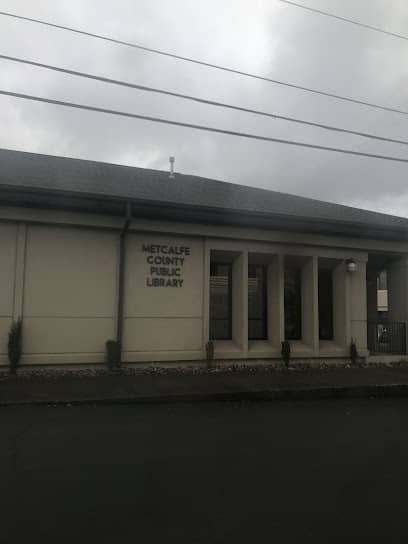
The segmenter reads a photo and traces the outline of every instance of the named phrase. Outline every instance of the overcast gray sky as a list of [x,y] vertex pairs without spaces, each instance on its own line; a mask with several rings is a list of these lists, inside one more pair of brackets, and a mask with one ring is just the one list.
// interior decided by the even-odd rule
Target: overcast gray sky
[[[171,0],[35,0],[0,0],[0,9],[68,25],[254,73],[390,106],[408,110],[408,42],[324,17],[272,0]],[[286,192],[408,216],[408,165],[200,132],[192,130],[0,97],[0,147],[118,163],[158,169],[168,169],[168,157],[175,154],[177,171]],[[175,60],[42,26],[0,17],[0,53],[21,57],[234,104],[401,139],[408,139],[408,120],[405,116],[347,103]],[[357,136],[336,134],[312,128],[211,107],[61,75],[0,60],[0,89],[9,90],[218,127],[408,158],[407,146],[371,141]],[[297,0],[301,3],[408,35],[408,1],[401,0]]]

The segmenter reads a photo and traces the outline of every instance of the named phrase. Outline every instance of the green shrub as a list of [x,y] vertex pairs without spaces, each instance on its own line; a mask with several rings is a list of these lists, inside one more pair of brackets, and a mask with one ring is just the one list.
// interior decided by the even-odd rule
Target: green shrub
[[286,367],[289,367],[291,352],[290,344],[288,340],[283,340],[281,346],[281,352],[282,358],[286,365]]
[[21,318],[16,321],[12,322],[8,338],[8,357],[10,365],[10,373],[15,376],[17,372],[17,367],[21,357],[22,351],[22,322]]
[[358,360],[359,357],[357,348],[355,340],[352,339],[350,345],[350,359],[351,357],[352,364],[356,364]]
[[121,359],[121,350],[118,342],[114,340],[110,339],[106,341],[107,362],[108,368],[111,370],[117,369],[120,365]]
[[208,368],[212,367],[214,358],[214,342],[212,341],[208,341],[206,345],[206,349],[207,363]]

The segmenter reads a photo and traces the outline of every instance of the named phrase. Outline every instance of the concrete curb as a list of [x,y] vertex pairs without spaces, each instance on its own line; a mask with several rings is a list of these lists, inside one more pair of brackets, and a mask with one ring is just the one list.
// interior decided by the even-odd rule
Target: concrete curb
[[260,401],[333,399],[346,398],[365,398],[408,397],[408,384],[391,384],[383,385],[326,386],[297,387],[288,389],[280,388],[264,390],[247,391],[203,392],[178,393],[167,395],[142,395],[127,397],[100,397],[53,399],[34,399],[16,400],[11,399],[7,400],[0,399],[0,407],[41,405],[45,406],[68,405],[76,406],[81,405],[109,405],[132,404],[155,404],[203,402]]

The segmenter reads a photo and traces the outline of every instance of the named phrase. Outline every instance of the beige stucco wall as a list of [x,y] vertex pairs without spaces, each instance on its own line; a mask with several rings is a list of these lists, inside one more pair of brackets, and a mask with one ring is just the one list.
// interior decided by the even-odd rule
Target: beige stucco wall
[[390,263],[387,269],[388,306],[389,317],[390,321],[406,323],[406,344],[408,347],[408,258],[401,258]]
[[113,233],[82,229],[45,226],[29,226],[27,232],[25,266],[23,307],[24,327],[24,350],[23,363],[65,363],[74,362],[80,359],[84,362],[101,362],[104,358],[106,340],[115,336],[115,308],[117,281],[117,236]]
[[[298,357],[329,357],[348,356],[350,339],[355,338],[361,354],[366,352],[366,321],[367,317],[366,272],[367,254],[371,247],[378,247],[378,242],[321,236],[249,229],[145,221],[134,219],[127,240],[127,254],[125,280],[124,360],[128,362],[204,359],[209,327],[209,275],[211,254],[215,251],[230,255],[234,273],[233,292],[233,340],[216,343],[216,358],[280,358],[280,344],[284,337],[283,292],[283,275],[285,260],[288,256],[302,261],[303,319],[302,341],[293,344],[293,354]],[[7,335],[12,318],[22,315],[24,319],[24,364],[104,362],[105,343],[108,338],[115,338],[117,296],[119,235],[120,221],[71,213],[29,212],[25,222],[23,210],[13,223],[13,210],[0,208],[0,222],[3,211],[9,221],[0,224],[0,362],[5,362]],[[268,340],[247,342],[247,264],[255,255],[268,265]],[[317,278],[319,259],[333,260],[335,301],[334,314],[335,337],[333,342],[318,342]],[[182,264],[170,268],[181,269],[171,278],[184,281],[176,287],[152,286],[147,281],[162,278],[151,267],[147,257],[166,254],[143,251],[144,246],[163,246],[190,249]],[[352,257],[357,261],[357,273],[347,273],[345,260]],[[384,251],[395,251],[395,244],[384,243]]]
[[6,363],[7,345],[9,329],[12,321],[14,310],[15,279],[16,267],[17,229],[17,224],[2,224],[0,230],[0,328],[0,364]]
[[[125,278],[124,333],[124,360],[128,361],[202,358],[205,349],[203,341],[203,301],[204,241],[190,237],[132,233],[128,236]],[[153,285],[161,280],[171,285]],[[173,259],[173,264],[167,264],[166,259]],[[152,249],[143,251],[143,247]],[[173,250],[178,253],[168,253]]]
[[389,316],[391,321],[402,322],[408,322],[408,259],[401,259],[393,262],[387,267],[388,305]]

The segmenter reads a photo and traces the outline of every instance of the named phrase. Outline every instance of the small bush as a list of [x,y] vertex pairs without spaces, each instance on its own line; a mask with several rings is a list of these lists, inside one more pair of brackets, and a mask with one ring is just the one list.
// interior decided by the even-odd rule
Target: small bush
[[17,372],[17,367],[21,357],[22,351],[22,322],[21,318],[16,321],[12,322],[8,338],[8,357],[10,365],[10,373],[15,376]]
[[358,360],[359,357],[357,348],[355,340],[352,339],[350,345],[350,356],[352,364],[356,364]]
[[118,342],[114,340],[110,339],[106,343],[107,361],[108,369],[113,370],[119,368],[121,360],[121,350]]
[[212,367],[214,358],[214,342],[212,341],[208,341],[206,345],[206,349],[207,363],[208,368]]
[[291,352],[290,344],[288,340],[283,340],[281,346],[281,352],[282,358],[286,365],[286,367],[289,367]]

